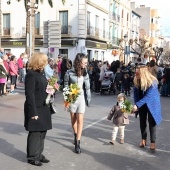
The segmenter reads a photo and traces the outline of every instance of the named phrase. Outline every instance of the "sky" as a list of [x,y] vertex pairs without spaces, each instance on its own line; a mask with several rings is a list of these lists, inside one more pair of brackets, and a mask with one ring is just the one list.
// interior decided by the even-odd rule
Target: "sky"
[[147,7],[151,7],[153,9],[158,9],[159,17],[160,15],[160,20],[159,22],[161,27],[161,31],[160,32],[162,36],[169,37],[170,39],[170,4],[169,6],[170,0],[131,0],[134,2],[134,1],[138,4],[141,5],[145,5]]

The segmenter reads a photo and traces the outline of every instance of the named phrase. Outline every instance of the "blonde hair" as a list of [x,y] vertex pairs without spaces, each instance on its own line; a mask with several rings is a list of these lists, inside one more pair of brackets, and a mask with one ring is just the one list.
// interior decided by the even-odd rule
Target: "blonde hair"
[[45,56],[45,54],[41,52],[36,52],[38,53],[33,53],[33,54],[30,59],[29,61],[28,68],[29,69],[33,69],[34,71],[38,71],[42,72],[45,67],[46,66],[48,62],[47,61],[48,58],[46,54]]
[[127,99],[125,94],[124,93],[120,93],[117,97],[117,99],[122,98],[124,98],[124,101]]
[[138,80],[135,75],[134,79],[134,83],[135,87],[139,88],[140,86],[141,90],[147,91],[146,90],[153,84],[153,80],[154,82],[155,80],[158,85],[158,82],[156,78],[156,77],[153,76],[149,71],[147,66],[139,66],[135,69],[139,69],[140,80],[139,78]]

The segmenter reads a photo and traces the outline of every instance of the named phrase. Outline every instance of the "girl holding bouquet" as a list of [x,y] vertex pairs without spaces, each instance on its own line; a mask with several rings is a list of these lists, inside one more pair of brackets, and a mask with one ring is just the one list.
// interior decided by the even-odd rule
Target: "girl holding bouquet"
[[125,101],[126,99],[126,95],[124,93],[120,93],[117,97],[117,104],[115,105],[114,106],[111,110],[107,118],[109,120],[111,120],[113,116],[113,123],[114,127],[113,125],[112,139],[109,143],[113,145],[114,145],[117,135],[119,129],[120,135],[120,144],[123,144],[124,142],[124,137],[125,125],[130,123],[129,122],[128,114],[123,110],[122,105]]
[[71,84],[77,84],[79,88],[79,93],[78,97],[75,102],[71,103],[70,104],[68,107],[70,114],[71,118],[71,122],[74,133],[74,140],[75,148],[75,152],[79,154],[81,153],[80,145],[80,141],[83,127],[83,123],[85,108],[85,104],[88,106],[90,106],[91,98],[90,86],[89,77],[86,70],[87,64],[87,60],[88,62],[86,55],[82,53],[78,53],[75,58],[73,66],[74,68],[70,70],[67,71],[64,78],[64,87],[68,89]]

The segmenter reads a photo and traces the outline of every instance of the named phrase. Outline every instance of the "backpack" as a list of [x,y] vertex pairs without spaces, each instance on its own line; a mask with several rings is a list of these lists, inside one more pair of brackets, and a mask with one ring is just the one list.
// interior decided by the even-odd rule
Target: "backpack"
[[160,70],[158,70],[157,75],[157,79],[161,79],[162,77],[162,71]]

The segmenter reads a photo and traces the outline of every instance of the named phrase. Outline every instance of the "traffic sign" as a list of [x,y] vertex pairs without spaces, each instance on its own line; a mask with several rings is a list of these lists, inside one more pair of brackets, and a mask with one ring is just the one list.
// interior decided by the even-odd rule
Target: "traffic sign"
[[42,45],[46,48],[60,48],[61,46],[61,25],[59,21],[45,21],[43,27],[44,25],[43,36],[43,42],[44,40],[43,44],[45,45]]

